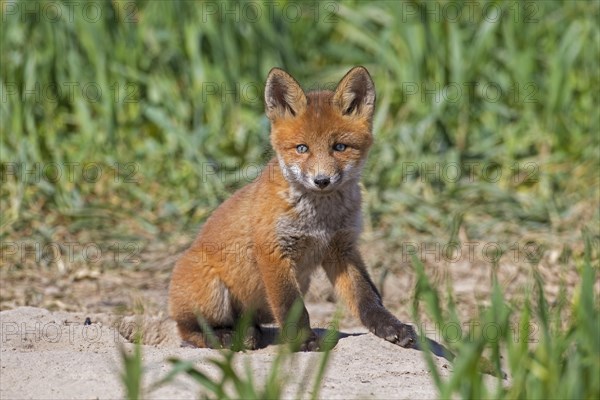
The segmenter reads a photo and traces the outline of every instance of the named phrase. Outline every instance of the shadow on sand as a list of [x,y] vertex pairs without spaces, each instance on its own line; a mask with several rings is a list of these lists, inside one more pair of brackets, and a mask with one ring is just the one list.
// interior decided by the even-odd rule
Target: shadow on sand
[[[314,328],[313,330],[321,340],[329,345],[328,347],[334,348],[337,344],[339,340],[342,340],[348,337],[353,337],[371,334],[367,332],[361,333],[347,333],[339,331],[320,328]],[[258,348],[264,348],[268,346],[277,344],[277,342],[279,337],[280,329],[274,326],[260,326],[262,337],[261,338]],[[434,355],[441,357],[449,361],[453,361],[455,357],[453,353],[439,343],[431,339],[427,338],[429,344],[429,348]],[[424,346],[417,345],[412,348],[420,351],[424,350]]]

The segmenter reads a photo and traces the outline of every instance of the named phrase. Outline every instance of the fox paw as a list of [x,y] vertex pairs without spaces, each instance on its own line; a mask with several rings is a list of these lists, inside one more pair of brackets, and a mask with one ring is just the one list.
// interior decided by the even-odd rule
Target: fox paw
[[374,330],[374,334],[390,342],[405,348],[412,348],[417,349],[418,347],[416,332],[412,326],[396,321],[391,324],[384,324],[377,326]]
[[206,347],[217,349],[230,349],[235,351],[252,350],[259,348],[261,337],[261,332],[260,327],[251,326],[243,332],[239,332],[229,328],[218,328],[213,330],[214,335],[210,338],[207,334],[205,339]]
[[299,351],[305,352],[312,351],[320,351],[321,349],[320,341],[317,335],[313,333],[312,333],[310,337],[300,345]]

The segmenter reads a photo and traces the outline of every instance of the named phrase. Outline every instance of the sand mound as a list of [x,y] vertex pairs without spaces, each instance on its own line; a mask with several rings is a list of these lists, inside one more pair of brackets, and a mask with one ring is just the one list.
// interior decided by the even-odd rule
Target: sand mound
[[[143,359],[145,370],[145,387],[163,377],[171,368],[166,359],[172,356],[195,361],[198,368],[212,375],[215,370],[207,363],[207,359],[220,356],[218,351],[206,349],[181,348],[173,320],[148,317],[119,317],[102,314],[51,312],[41,308],[22,307],[12,310],[0,312],[1,333],[0,372],[0,397],[4,399],[33,398],[122,398],[124,394],[119,376],[121,369],[120,346],[130,352],[133,346],[130,342],[140,327],[144,333]],[[326,398],[435,398],[436,392],[430,378],[430,373],[419,351],[399,348],[365,332],[364,328],[342,329],[344,334],[333,351],[320,396]],[[298,392],[307,398],[310,386],[302,383],[304,371],[311,371],[318,360],[320,353],[300,353],[294,355],[293,362],[286,366],[290,384],[285,396],[295,397]],[[274,344],[260,350],[238,354],[239,371],[249,361],[258,383],[266,376],[278,347]],[[168,385],[147,393],[146,398],[196,398],[201,391],[199,386],[184,376]],[[448,374],[446,359],[437,359],[438,366],[444,375]],[[318,311],[319,306],[313,306],[311,312]],[[87,317],[92,324],[85,325]]]

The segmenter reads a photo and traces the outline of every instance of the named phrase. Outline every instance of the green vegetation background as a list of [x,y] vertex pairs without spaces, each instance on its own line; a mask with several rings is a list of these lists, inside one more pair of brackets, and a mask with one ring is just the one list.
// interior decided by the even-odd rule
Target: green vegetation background
[[[598,267],[600,235],[600,1],[323,1],[319,2],[155,1],[1,1],[0,46],[1,268],[3,289],[30,285],[22,276],[45,273],[55,277],[55,254],[30,257],[45,244],[61,244],[49,249],[68,253],[67,245],[93,243],[117,255],[99,260],[102,268],[123,267],[165,271],[213,209],[239,187],[251,180],[270,157],[269,124],[263,112],[262,87],[267,73],[274,65],[286,69],[308,89],[331,88],[351,66],[366,65],[374,78],[378,96],[374,127],[376,139],[364,174],[365,256],[370,266],[382,265],[394,271],[405,258],[403,243],[448,243],[470,240],[501,244],[500,253],[532,247],[534,261],[544,258],[543,280],[530,262],[517,275],[535,272],[535,284],[520,292],[511,279],[504,281],[506,292],[526,294],[523,307],[507,308],[498,285],[493,285],[490,308],[478,317],[499,324],[505,335],[490,345],[484,337],[457,347],[459,357],[448,385],[431,370],[441,396],[480,397],[485,390],[478,368],[484,348],[491,348],[494,369],[501,370],[500,346],[513,382],[505,391],[499,382],[496,398],[598,397]],[[421,307],[438,323],[461,322],[450,290],[445,308],[415,256],[414,309]],[[516,317],[524,328],[534,319],[539,325],[543,345],[531,349],[526,341],[512,338],[508,324]],[[576,278],[569,281],[546,302],[542,286],[554,285],[565,270]],[[66,269],[88,268],[90,261],[81,250]],[[168,272],[152,278],[166,284]],[[475,263],[461,273],[475,274]]]
[[[188,241],[213,208],[250,179],[271,155],[268,122],[263,112],[262,86],[270,67],[279,66],[293,74],[307,89],[331,87],[354,65],[366,65],[375,80],[378,97],[374,127],[376,138],[364,175],[366,228],[393,250],[405,239],[455,241],[461,225],[469,237],[487,239],[533,237],[544,246],[582,255],[581,228],[587,227],[596,243],[599,237],[599,111],[600,3],[596,1],[480,2],[375,1],[371,2],[214,2],[184,1],[84,2],[78,8],[59,1],[2,2],[1,47],[1,241],[94,241],[108,248],[116,242],[158,246],[184,234]],[[10,260],[11,267],[22,267],[22,259]]]

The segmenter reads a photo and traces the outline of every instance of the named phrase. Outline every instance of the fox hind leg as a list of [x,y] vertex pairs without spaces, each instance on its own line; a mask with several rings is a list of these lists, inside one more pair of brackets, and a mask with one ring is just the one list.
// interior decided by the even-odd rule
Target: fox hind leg
[[189,293],[189,290],[178,291],[172,290],[171,303],[172,315],[176,322],[181,337],[186,344],[196,347],[205,348],[223,348],[242,347],[248,349],[254,349],[258,347],[261,339],[261,333],[259,325],[254,320],[248,320],[248,325],[244,328],[244,332],[236,332],[234,328],[238,323],[242,312],[242,306],[236,307],[228,289],[221,280],[215,279],[205,285],[205,289],[201,293],[195,292],[193,296],[180,297],[175,295],[179,293]]
[[232,327],[210,327],[206,331],[202,329],[198,323],[191,323],[179,321],[177,324],[180,335],[186,344],[200,348],[213,348],[217,349],[224,348],[233,348],[254,350],[259,348],[262,336],[260,326],[256,324],[250,326],[241,331],[237,331]]

